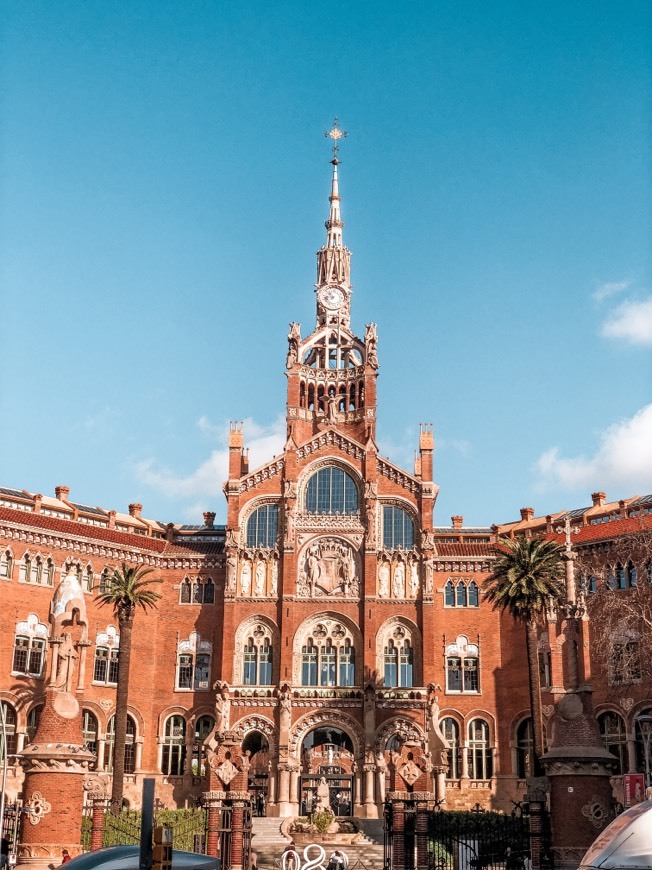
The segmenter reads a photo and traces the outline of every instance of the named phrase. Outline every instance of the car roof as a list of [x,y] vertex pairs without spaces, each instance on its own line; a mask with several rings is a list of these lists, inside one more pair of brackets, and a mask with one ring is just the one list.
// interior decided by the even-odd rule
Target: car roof
[[[139,863],[140,851],[138,846],[125,845],[110,847],[85,853],[71,860],[66,866],[66,870],[93,870],[97,868],[104,870],[139,870]],[[172,865],[175,870],[216,870],[219,866],[218,859],[208,856],[191,852],[172,850]]]

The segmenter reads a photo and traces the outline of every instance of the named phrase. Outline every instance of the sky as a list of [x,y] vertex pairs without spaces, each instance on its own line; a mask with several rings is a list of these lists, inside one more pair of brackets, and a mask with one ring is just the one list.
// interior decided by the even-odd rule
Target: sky
[[280,452],[284,441],[285,361],[288,322],[300,321],[304,336],[315,326],[315,252],[325,239],[330,173],[328,131],[336,114],[349,134],[341,148],[340,186],[345,242],[352,251],[352,327],[359,336],[373,320],[379,335],[378,440],[381,453],[411,471],[421,421],[434,424],[437,526],[460,513],[471,526],[518,519],[520,507],[533,506],[538,515],[589,504],[596,489],[615,499],[652,493],[652,321],[650,144],[652,93],[652,4],[643,0],[366,2],[265,2],[68,0],[64,3],[9,0],[0,6],[0,409],[0,485],[53,495],[56,484],[71,486],[71,500],[125,512],[129,502],[142,502],[144,515],[165,522],[200,523],[203,510],[214,510],[224,523],[228,420],[243,420],[252,468]]

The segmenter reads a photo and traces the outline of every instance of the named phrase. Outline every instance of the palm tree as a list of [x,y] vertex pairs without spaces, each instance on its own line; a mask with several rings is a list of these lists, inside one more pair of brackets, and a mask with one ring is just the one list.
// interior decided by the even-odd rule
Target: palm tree
[[129,679],[133,627],[137,608],[141,607],[144,611],[156,607],[156,602],[162,596],[150,588],[151,584],[163,582],[159,579],[145,579],[154,572],[152,568],[132,567],[123,562],[122,566],[114,569],[113,573],[108,576],[108,589],[95,597],[100,606],[111,605],[119,626],[120,639],[116,696],[116,707],[114,723],[114,745],[111,805],[114,812],[120,812],[123,796]]
[[542,770],[541,761],[544,751],[540,675],[538,659],[538,626],[550,603],[561,598],[565,591],[564,578],[563,548],[553,541],[521,536],[515,539],[502,539],[496,550],[498,556],[491,575],[484,584],[486,598],[493,603],[493,608],[509,612],[514,620],[525,625],[534,758],[533,771],[535,776],[541,775]]

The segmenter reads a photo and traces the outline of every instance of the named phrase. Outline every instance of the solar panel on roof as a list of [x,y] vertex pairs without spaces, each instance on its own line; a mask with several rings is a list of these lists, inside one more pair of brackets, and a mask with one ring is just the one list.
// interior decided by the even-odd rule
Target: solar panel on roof
[[78,503],[69,502],[73,506],[84,513],[99,515],[106,517],[107,516],[107,512],[99,508],[89,506]]
[[637,506],[646,506],[652,504],[652,494],[650,494],[639,498],[630,503],[629,507],[631,508]]
[[13,489],[9,488],[0,487],[0,494],[11,496],[24,499],[29,498],[23,491]]
[[583,516],[582,515],[591,508],[585,507],[583,508],[575,509],[564,514],[557,518],[559,521],[567,516],[571,518]]
[[205,526],[197,525],[182,525],[179,527],[181,530],[192,531],[201,530]]

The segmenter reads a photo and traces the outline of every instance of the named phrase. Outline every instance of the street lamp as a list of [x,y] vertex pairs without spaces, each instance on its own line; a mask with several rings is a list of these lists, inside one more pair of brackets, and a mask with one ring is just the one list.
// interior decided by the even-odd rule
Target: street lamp
[[640,729],[643,741],[645,769],[645,776],[646,788],[652,784],[651,780],[650,761],[650,745],[652,738],[652,715],[644,714],[636,717],[636,722]]

